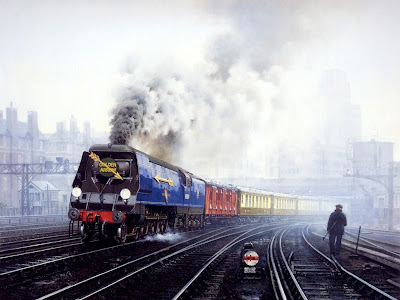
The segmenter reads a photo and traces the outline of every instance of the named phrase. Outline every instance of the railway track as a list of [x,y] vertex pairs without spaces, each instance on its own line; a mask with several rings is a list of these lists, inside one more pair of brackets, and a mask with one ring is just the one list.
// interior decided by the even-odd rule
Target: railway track
[[[12,269],[0,274],[0,299],[34,299],[61,289],[67,286],[83,282],[88,279],[105,272],[112,273],[112,269],[141,257],[148,255],[151,257],[159,250],[166,247],[172,247],[169,241],[163,241],[153,242],[144,240],[128,243],[121,245],[103,245],[96,243],[74,247],[70,247],[69,250],[61,250],[59,254],[46,257],[46,256],[30,261],[25,259],[24,263],[8,265]],[[195,232],[190,232],[186,234],[179,234],[180,239],[186,240],[192,237],[196,239],[200,236],[209,234],[209,230],[203,233]]]
[[400,233],[393,233],[389,235],[389,233],[380,231],[364,230],[361,231],[360,238],[358,238],[358,232],[351,230],[347,230],[345,235],[348,237],[348,240],[353,239],[353,241],[359,240],[360,243],[369,247],[378,248],[391,255],[398,257],[400,257]]
[[[390,278],[400,274],[391,269],[376,265],[361,255],[355,259],[349,259],[352,253],[344,250],[339,257],[327,257],[328,248],[313,225],[304,230],[299,227],[281,223],[265,225],[257,229],[255,224],[240,227],[209,229],[171,235],[156,235],[147,237],[146,239],[120,245],[92,242],[88,244],[81,243],[79,238],[67,238],[52,239],[36,238],[26,241],[26,247],[15,242],[10,242],[0,250],[0,299],[151,299],[251,299],[255,298],[264,299],[376,299],[400,299],[399,289],[390,283]],[[243,268],[239,272],[240,247],[249,240],[259,244],[260,261],[264,260],[265,270],[256,276],[243,274]],[[374,243],[369,240],[364,244]],[[174,241],[168,238],[176,237]]]
[[[237,235],[247,234],[255,229],[235,228],[220,230],[199,235],[192,238],[156,251],[129,261],[112,269],[87,279],[44,296],[39,299],[57,299],[61,297],[68,297],[77,298],[82,294],[82,290],[86,291],[86,295],[78,299],[89,299],[99,297],[107,298],[112,297],[128,298],[131,297],[137,298],[170,299],[180,291],[183,293],[187,289],[181,290],[185,285],[185,282],[190,282],[195,274],[200,270],[217,259],[221,254],[227,250],[232,240],[238,240]],[[87,294],[88,289],[93,289],[94,281],[100,287]]]
[[18,242],[24,242],[30,239],[41,238],[45,238],[53,234],[57,235],[61,233],[68,234],[68,223],[64,222],[65,223],[60,223],[48,225],[42,224],[25,225],[13,227],[5,228],[0,229],[0,245],[3,245],[7,243]]
[[24,216],[14,217],[0,216],[0,232],[5,229],[24,228],[49,224],[65,224],[69,222],[67,215],[52,215],[54,216],[48,215],[50,216]]
[[[343,251],[343,254],[331,258],[332,259],[341,273],[346,279],[348,283],[367,294],[368,299],[374,298],[379,299],[400,299],[400,290],[394,285],[390,283],[392,277],[400,274],[398,265],[393,269],[385,263],[383,264],[375,264],[374,262],[378,260],[382,249],[376,247],[370,255],[359,255],[354,256],[353,252]],[[313,234],[310,234],[310,226],[308,226],[305,234],[303,229],[303,236],[307,238],[308,243],[317,246],[323,251],[327,249],[325,245],[321,245],[321,240]]]
[[[393,286],[376,276],[370,277],[364,275],[362,279],[357,273],[357,269],[342,266],[338,258],[332,258],[328,257],[316,247],[321,248],[321,244],[312,239],[306,230],[303,229],[300,235],[301,227],[294,227],[277,233],[273,238],[270,245],[269,259],[271,280],[277,299],[387,299],[395,299],[398,295],[398,290]],[[318,244],[318,247],[312,244]]]
[[69,234],[61,234],[56,232],[55,234],[49,234],[45,236],[40,237],[36,237],[28,239],[15,241],[5,242],[0,244],[0,255],[6,251],[8,249],[10,249],[20,247],[29,247],[29,246],[54,241],[58,239],[66,239],[71,238]]
[[[384,239],[378,239],[379,235],[373,239],[370,239],[362,237],[358,239],[358,235],[351,233],[347,232],[343,235],[342,242],[342,248],[357,254],[368,258],[380,264],[382,264],[390,268],[396,269],[400,272],[400,260],[399,245],[395,245],[393,242],[389,242]],[[325,229],[322,227],[318,227],[312,226],[312,230],[309,231],[315,236],[319,238],[323,238]],[[383,238],[387,238],[388,232],[376,231],[376,233],[380,233],[384,234]],[[394,239],[394,237],[398,238],[398,235],[392,234]],[[328,239],[325,239],[326,243],[328,243]]]
[[15,263],[15,261],[27,261],[36,259],[40,259],[40,256],[48,256],[55,255],[55,253],[66,250],[69,248],[74,248],[83,245],[81,238],[77,237],[73,238],[67,238],[59,237],[54,240],[36,244],[25,246],[10,248],[5,249],[0,251],[0,268],[4,268],[5,265]]
[[[267,232],[270,233],[282,227],[280,226],[269,226],[267,227],[261,227],[256,230],[251,230],[238,236],[215,253],[191,279],[186,284],[172,299],[176,300],[181,298],[186,299],[219,299],[224,297],[223,290],[223,284],[228,274],[229,266],[236,264],[233,262],[239,258],[232,249],[239,244],[242,244],[250,239],[254,239],[258,236],[265,236]],[[256,279],[256,275],[253,279]]]

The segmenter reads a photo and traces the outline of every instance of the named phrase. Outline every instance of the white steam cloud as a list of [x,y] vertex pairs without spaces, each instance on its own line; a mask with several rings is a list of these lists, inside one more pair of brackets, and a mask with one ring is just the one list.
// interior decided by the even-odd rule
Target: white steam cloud
[[145,238],[146,241],[150,241],[165,242],[174,243],[179,241],[183,238],[181,234],[177,233],[174,233],[168,232],[164,234],[158,234],[151,236],[152,235],[147,235]]
[[273,156],[280,148],[301,145],[306,148],[318,133],[319,123],[318,101],[315,96],[316,78],[311,72],[307,74],[303,67],[312,60],[304,55],[312,27],[310,18],[316,16],[315,11],[323,8],[278,1],[251,5],[246,2],[238,1],[214,6],[211,10],[230,20],[231,29],[215,37],[209,44],[201,60],[193,63],[194,70],[189,71],[178,63],[173,69],[160,63],[156,68],[140,65],[137,61],[126,67],[123,73],[124,84],[118,96],[118,102],[113,111],[111,142],[126,144],[185,168],[199,175],[210,177],[265,176],[265,170],[271,163]]
[[215,75],[217,70],[215,64],[210,63],[203,68],[203,73],[199,72],[196,82],[184,79],[184,75],[180,76],[172,75],[164,77],[152,76],[137,69],[127,74],[128,82],[120,94],[119,103],[115,108],[112,123],[111,142],[130,145],[152,155],[182,166],[194,172],[208,173],[212,169],[225,168],[238,171],[244,167],[243,158],[251,155],[264,157],[267,145],[259,142],[272,136],[278,138],[273,131],[275,127],[273,114],[276,109],[274,102],[280,88],[271,79],[279,76],[279,68],[273,68],[267,72],[259,73],[251,69],[241,61],[230,67],[225,80]]

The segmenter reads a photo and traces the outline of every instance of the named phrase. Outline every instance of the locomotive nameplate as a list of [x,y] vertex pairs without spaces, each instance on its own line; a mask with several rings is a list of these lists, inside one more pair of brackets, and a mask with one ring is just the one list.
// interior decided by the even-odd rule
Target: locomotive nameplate
[[102,164],[99,165],[99,171],[102,176],[106,177],[110,177],[114,176],[117,172],[117,164],[114,159],[110,158],[105,158],[101,160]]
[[[118,178],[122,180],[124,179],[119,175],[119,174],[117,171],[117,165],[115,161],[111,158],[106,158],[102,160],[100,160],[99,156],[92,152],[91,153],[89,156],[91,158],[95,161],[99,162],[99,166],[100,174],[106,177],[111,177],[114,175]],[[112,167],[108,166],[108,162],[109,163],[112,165]],[[102,173],[102,170],[105,171],[107,170],[107,172]],[[108,174],[110,172],[111,175],[106,175],[104,174]],[[110,163],[115,163],[113,164]]]

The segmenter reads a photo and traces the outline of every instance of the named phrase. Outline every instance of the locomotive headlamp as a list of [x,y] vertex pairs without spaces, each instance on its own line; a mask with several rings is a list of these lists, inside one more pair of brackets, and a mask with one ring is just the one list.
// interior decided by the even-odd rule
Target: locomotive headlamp
[[125,188],[121,190],[120,194],[121,198],[125,201],[130,198],[131,194],[130,190],[126,188]]
[[81,196],[82,192],[82,190],[78,187],[74,187],[72,190],[72,194],[75,198],[79,198]]

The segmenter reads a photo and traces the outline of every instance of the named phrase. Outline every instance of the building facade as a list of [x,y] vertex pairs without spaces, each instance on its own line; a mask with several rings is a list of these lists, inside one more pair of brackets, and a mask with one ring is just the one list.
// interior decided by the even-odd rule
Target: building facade
[[372,140],[367,142],[359,142],[353,143],[352,164],[352,169],[348,170],[348,175],[354,178],[353,183],[353,201],[354,211],[358,213],[358,219],[363,222],[381,228],[400,228],[400,194],[399,163],[394,161],[394,144],[390,142],[380,142]]
[[286,145],[280,148],[275,161],[277,172],[277,178],[287,178],[291,179],[312,178],[316,179],[327,178],[340,178],[350,165],[349,156],[349,148],[353,142],[360,141],[362,136],[361,129],[361,113],[360,106],[351,103],[351,95],[350,84],[344,72],[340,70],[335,69],[327,70],[321,77],[316,96],[320,104],[314,108],[316,128],[313,129],[315,136],[312,142],[308,145],[299,145],[302,147],[296,147],[296,145]]
[[[57,124],[57,129],[55,133],[45,134],[40,131],[38,125],[38,116],[37,112],[33,111],[28,112],[27,122],[22,122],[18,120],[18,110],[11,104],[6,110],[5,118],[2,110],[0,113],[0,166],[0,196],[0,215],[21,215],[21,204],[22,174],[5,174],[8,172],[5,167],[11,165],[15,166],[25,164],[45,164],[46,162],[59,163],[67,163],[72,168],[80,162],[81,156],[83,151],[88,149],[91,144],[98,143],[108,143],[105,139],[97,140],[92,138],[90,124],[86,122],[84,125],[84,130],[80,132],[76,119],[72,116],[67,130],[66,122],[61,122]],[[49,175],[33,174],[29,174],[29,182],[36,181],[48,181],[49,185],[56,186],[58,190],[57,198],[63,203],[69,194],[73,178],[73,171],[71,174]],[[33,197],[31,202],[30,191],[26,196],[32,211],[29,213],[47,213],[45,200],[37,202]]]

